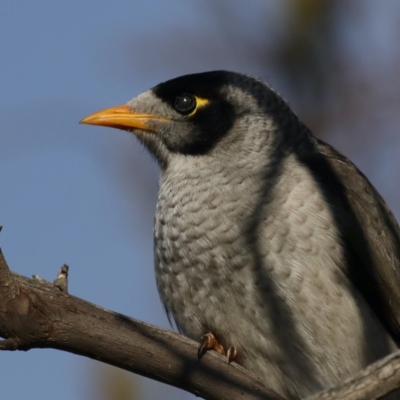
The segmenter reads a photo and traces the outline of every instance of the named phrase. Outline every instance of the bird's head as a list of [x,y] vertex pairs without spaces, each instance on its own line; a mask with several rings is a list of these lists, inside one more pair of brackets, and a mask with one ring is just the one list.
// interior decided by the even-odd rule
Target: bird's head
[[130,131],[144,144],[157,159],[162,167],[166,167],[170,159],[176,154],[193,157],[213,154],[219,157],[223,154],[235,158],[238,152],[254,153],[254,148],[259,148],[277,141],[277,131],[281,136],[297,119],[283,100],[271,88],[261,81],[246,75],[224,71],[214,71],[179,77],[160,84],[136,97],[125,105],[110,108],[96,112],[83,119],[80,123],[111,127]]

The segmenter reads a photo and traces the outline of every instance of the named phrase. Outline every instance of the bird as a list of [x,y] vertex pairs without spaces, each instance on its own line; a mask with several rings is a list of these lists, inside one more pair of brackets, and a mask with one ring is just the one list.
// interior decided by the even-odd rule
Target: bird
[[154,268],[159,295],[168,315],[181,333],[199,342],[199,355],[212,348],[242,365],[249,373],[279,394],[289,399],[304,397],[334,386],[368,365],[397,350],[400,342],[400,230],[391,210],[367,178],[350,160],[313,134],[272,87],[260,79],[240,73],[225,71],[211,71],[181,76],[156,85],[125,104],[96,112],[83,119],[80,123],[117,128],[130,132],[148,149],[160,166],[160,180],[154,227]]

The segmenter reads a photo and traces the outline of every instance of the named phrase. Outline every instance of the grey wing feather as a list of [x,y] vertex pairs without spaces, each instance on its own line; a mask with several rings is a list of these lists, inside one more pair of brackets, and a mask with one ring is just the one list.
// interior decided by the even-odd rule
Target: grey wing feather
[[317,147],[343,185],[347,207],[351,208],[350,213],[353,221],[345,226],[343,237],[353,255],[356,266],[353,271],[346,271],[355,285],[359,288],[369,304],[375,311],[382,322],[389,330],[398,345],[400,344],[400,229],[390,209],[380,195],[368,180],[357,168],[352,162],[322,141],[318,141]]

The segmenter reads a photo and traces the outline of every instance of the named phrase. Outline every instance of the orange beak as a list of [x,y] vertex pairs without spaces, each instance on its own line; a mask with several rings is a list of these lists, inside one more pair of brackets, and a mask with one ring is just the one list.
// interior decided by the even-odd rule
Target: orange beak
[[135,113],[126,105],[119,106],[108,108],[94,113],[82,119],[79,123],[83,124],[96,125],[110,127],[125,130],[137,129],[156,132],[156,129],[148,126],[147,122],[152,121],[170,121],[170,119],[156,116],[149,114]]

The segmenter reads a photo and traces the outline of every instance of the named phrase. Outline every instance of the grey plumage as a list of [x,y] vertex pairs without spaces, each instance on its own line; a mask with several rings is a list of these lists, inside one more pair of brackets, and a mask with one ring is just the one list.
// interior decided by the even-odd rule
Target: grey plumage
[[[226,349],[233,344],[238,350],[238,362],[272,389],[287,397],[303,397],[332,386],[360,369],[395,350],[400,338],[400,300],[399,289],[400,237],[398,225],[385,203],[369,182],[351,162],[331,147],[315,138],[277,94],[263,82],[244,75],[220,71],[182,77],[159,85],[128,103],[131,112],[147,114],[146,129],[137,130],[133,124],[128,127],[145,144],[160,163],[162,170],[155,222],[155,267],[158,290],[166,309],[182,333],[198,341],[205,332],[211,331]],[[186,93],[196,95],[197,107],[187,113],[174,110],[176,98]]]

